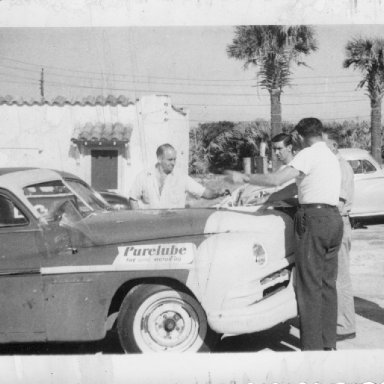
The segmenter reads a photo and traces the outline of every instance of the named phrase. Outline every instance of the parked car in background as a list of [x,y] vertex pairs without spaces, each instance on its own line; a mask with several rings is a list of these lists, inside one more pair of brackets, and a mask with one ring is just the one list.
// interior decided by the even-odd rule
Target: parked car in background
[[87,341],[103,339],[110,328],[117,331],[121,345],[126,352],[194,352],[211,348],[219,334],[242,334],[264,330],[298,315],[293,286],[294,272],[294,250],[293,223],[290,216],[278,211],[250,214],[210,208],[201,209],[145,210],[113,210],[102,196],[73,174],[45,169],[0,168],[0,343],[29,342]]
[[130,199],[126,197],[119,194],[115,192],[107,191],[98,191],[100,194],[108,203],[114,210],[126,210],[131,209]]
[[[354,171],[355,193],[351,214],[351,219],[355,221],[363,221],[367,219],[384,216],[384,171],[380,166],[367,151],[361,149],[351,148],[340,149],[340,154],[350,163]],[[269,188],[253,185],[245,185],[235,189],[230,197],[226,197],[218,206],[244,211],[253,212],[257,211],[262,206],[258,203],[262,201],[262,197],[272,193],[278,189],[274,188]],[[287,205],[282,202],[280,205],[282,207]],[[277,203],[273,205],[277,207]]]
[[384,216],[384,171],[371,155],[369,152],[361,149],[353,148],[346,148],[344,149],[340,149],[340,153],[351,165],[354,171],[355,187],[355,195],[350,217],[356,220],[360,219]]

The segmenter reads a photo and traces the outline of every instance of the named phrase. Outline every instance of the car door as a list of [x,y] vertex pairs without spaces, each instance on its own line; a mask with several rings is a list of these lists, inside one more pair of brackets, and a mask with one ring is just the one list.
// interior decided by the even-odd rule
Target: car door
[[355,177],[355,191],[352,209],[351,216],[356,217],[366,217],[384,215],[384,172],[376,165],[367,159],[362,159],[358,160],[351,160],[350,163],[354,171]]
[[40,341],[45,339],[45,331],[43,291],[43,285],[40,271],[41,259],[45,257],[46,251],[42,238],[42,234],[37,222],[27,209],[8,191],[0,188],[0,320],[0,342]]

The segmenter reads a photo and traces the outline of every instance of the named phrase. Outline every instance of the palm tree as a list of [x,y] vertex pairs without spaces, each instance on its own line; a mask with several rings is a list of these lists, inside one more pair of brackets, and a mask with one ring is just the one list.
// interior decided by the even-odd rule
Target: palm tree
[[227,53],[229,57],[245,61],[244,65],[244,69],[248,69],[249,65],[253,65],[257,67],[260,78],[259,85],[268,90],[270,95],[271,109],[271,135],[274,136],[282,131],[281,104],[280,98],[284,87],[290,84],[291,70],[292,64],[305,65],[301,59],[303,55],[307,55],[316,50],[317,46],[314,29],[312,27],[303,25],[298,26],[262,25],[260,26],[239,26],[235,27],[235,36],[231,44],[227,46]]
[[370,100],[371,112],[371,152],[374,158],[382,165],[381,146],[382,139],[381,136],[381,104],[384,93],[384,39],[378,38],[371,39],[357,38],[348,42],[346,46],[346,58],[343,63],[344,68],[352,67],[359,70],[363,73],[363,78],[357,86],[360,88],[366,87],[367,93]]

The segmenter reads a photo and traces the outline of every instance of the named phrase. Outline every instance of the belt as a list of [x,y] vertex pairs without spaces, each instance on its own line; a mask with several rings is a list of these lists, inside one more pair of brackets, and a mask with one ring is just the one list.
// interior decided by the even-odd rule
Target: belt
[[336,208],[336,206],[327,204],[319,203],[313,203],[311,204],[300,204],[299,207],[302,208],[314,208],[318,209],[325,208],[332,208],[332,209]]

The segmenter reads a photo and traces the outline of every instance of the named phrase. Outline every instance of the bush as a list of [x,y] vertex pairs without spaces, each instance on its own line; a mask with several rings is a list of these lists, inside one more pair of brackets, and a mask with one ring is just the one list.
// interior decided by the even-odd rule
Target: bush
[[[272,148],[269,141],[270,123],[264,120],[259,119],[254,121],[236,123],[227,121],[215,122],[201,124],[190,131],[190,155],[189,170],[190,174],[205,174],[209,172],[219,173],[224,169],[242,170],[242,157],[254,157],[259,155],[259,148],[261,141],[268,141],[268,148]],[[324,123],[324,127],[331,127],[340,130],[342,139],[341,147],[353,147],[365,149],[370,151],[371,145],[370,123],[366,121],[357,122],[355,121],[334,122]],[[291,132],[295,124],[288,122],[283,122],[282,130],[287,133]],[[267,156],[272,155],[269,149]]]

